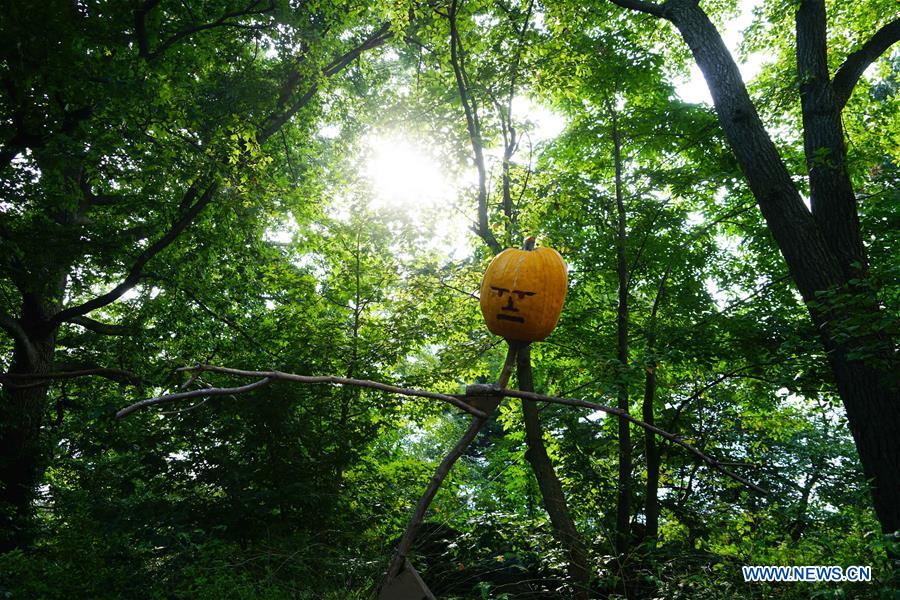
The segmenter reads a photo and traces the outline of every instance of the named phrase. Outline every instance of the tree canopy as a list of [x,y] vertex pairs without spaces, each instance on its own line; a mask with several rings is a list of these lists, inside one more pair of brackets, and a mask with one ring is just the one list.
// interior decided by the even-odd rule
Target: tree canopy
[[[436,598],[891,598],[900,587],[900,259],[900,49],[900,18],[895,1],[477,0],[342,2],[143,0],[6,4],[0,15],[0,595],[9,598],[369,598],[392,593],[392,582],[412,566]],[[492,256],[530,236],[560,252],[568,266],[568,294],[558,325],[545,341],[509,344],[487,331],[479,309],[479,283]],[[744,565],[871,566],[871,581],[751,583],[741,573]],[[689,85],[708,88],[710,102],[687,101]]]

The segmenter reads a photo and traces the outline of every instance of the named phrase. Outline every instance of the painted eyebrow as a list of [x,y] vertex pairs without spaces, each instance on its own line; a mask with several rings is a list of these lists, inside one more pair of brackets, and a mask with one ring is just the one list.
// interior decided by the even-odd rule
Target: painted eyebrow
[[491,286],[490,285],[491,289],[498,291],[498,295],[502,297],[503,293],[511,291],[509,289],[497,287],[495,286]]
[[513,293],[517,294],[519,297],[521,299],[527,296],[531,296],[536,294],[536,292],[532,291],[513,290]]

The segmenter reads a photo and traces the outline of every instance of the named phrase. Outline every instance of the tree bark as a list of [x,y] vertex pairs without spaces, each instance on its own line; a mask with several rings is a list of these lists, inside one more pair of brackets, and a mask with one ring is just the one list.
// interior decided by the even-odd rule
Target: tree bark
[[[574,598],[588,599],[591,573],[586,551],[582,540],[570,515],[561,484],[556,474],[543,442],[543,434],[536,402],[522,399],[527,448],[526,457],[531,465],[537,479],[545,508],[549,515],[555,534],[566,549],[569,559],[568,572],[574,588]],[[534,392],[530,358],[530,346],[525,346],[518,352],[517,365],[518,388],[522,391]]]
[[810,186],[810,200],[812,215],[830,250],[839,261],[846,278],[865,273],[867,260],[861,238],[856,199],[846,166],[846,151],[840,113],[828,72],[826,40],[826,17],[824,0],[803,0],[796,14],[797,47],[796,55],[802,113],[804,148]]
[[[36,488],[45,467],[42,461],[41,427],[47,401],[47,391],[51,380],[47,379],[40,385],[28,385],[36,380],[23,379],[5,383],[0,398],[0,553],[26,545],[29,541],[31,510]],[[16,340],[9,373],[19,375],[45,375],[51,371],[56,341],[56,328],[47,326],[47,316],[52,309],[35,294],[26,294],[23,303],[23,315],[19,322],[26,339]]]

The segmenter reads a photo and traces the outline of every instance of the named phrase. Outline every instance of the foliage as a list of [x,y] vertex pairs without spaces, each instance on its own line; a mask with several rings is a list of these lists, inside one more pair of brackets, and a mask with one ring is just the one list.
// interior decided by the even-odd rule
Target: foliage
[[[464,417],[436,403],[353,388],[275,384],[249,394],[168,405],[116,421],[114,411],[135,400],[186,386],[235,385],[235,379],[215,375],[188,382],[173,368],[196,363],[372,379],[456,394],[468,383],[495,381],[506,348],[484,329],[475,295],[490,252],[472,233],[460,250],[444,239],[452,215],[461,213],[476,234],[480,190],[473,175],[473,145],[452,63],[448,2],[151,2],[132,5],[102,2],[11,6],[0,18],[3,47],[0,62],[0,316],[24,321],[32,299],[48,311],[78,306],[120,285],[146,250],[172,230],[210,188],[212,198],[115,298],[88,315],[128,331],[109,336],[75,318],[55,324],[48,367],[60,371],[99,366],[127,370],[134,378],[54,378],[37,406],[39,465],[26,543],[0,555],[0,598],[372,598],[411,511],[441,458],[467,426]],[[484,198],[489,229],[505,247],[527,232],[560,251],[569,265],[570,287],[559,326],[533,353],[536,391],[612,404],[627,389],[632,415],[640,417],[648,372],[657,378],[649,408],[657,424],[771,491],[759,497],[704,466],[677,446],[659,441],[659,537],[646,536],[647,458],[641,430],[633,429],[631,554],[615,553],[616,419],[570,407],[543,406],[544,441],[591,559],[594,597],[737,598],[890,598],[900,577],[888,557],[897,541],[882,537],[835,383],[807,313],[710,106],[681,101],[676,84],[690,57],[669,27],[602,2],[466,1],[453,3],[469,98],[480,117],[480,139],[487,158]],[[566,592],[566,555],[546,513],[528,460],[519,401],[505,400],[434,500],[411,559],[436,594],[449,598],[553,598]],[[855,360],[878,361],[898,336],[898,58],[889,53],[863,78],[843,114],[872,277],[816,299],[849,314],[863,295],[884,308],[878,319],[847,319],[839,336],[871,332],[872,345],[855,347]],[[750,88],[794,173],[805,170],[790,31],[794,3],[760,2],[743,49],[771,56]],[[455,197],[422,209],[381,203],[365,170],[368,136],[384,133],[426,143],[457,188]],[[872,565],[875,581],[867,584],[748,584],[741,578],[741,565]],[[616,360],[616,242],[614,134],[620,142],[627,236],[630,363]],[[854,9],[828,2],[834,66],[891,16],[891,2],[871,0]],[[553,139],[537,140],[536,118],[520,109],[526,96],[565,119],[566,129]],[[21,340],[1,320],[0,365],[12,374],[21,362]],[[740,3],[715,2],[707,8],[724,24]],[[12,407],[15,380],[4,374],[1,401]]]

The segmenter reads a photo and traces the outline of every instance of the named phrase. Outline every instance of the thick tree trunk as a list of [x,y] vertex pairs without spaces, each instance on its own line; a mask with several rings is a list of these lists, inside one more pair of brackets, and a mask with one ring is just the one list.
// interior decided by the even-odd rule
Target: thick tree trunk
[[893,374],[888,370],[875,368],[863,361],[847,359],[846,349],[832,343],[826,336],[825,343],[837,384],[838,390],[846,410],[849,423],[866,477],[871,483],[875,511],[885,534],[900,532],[900,444],[897,439],[900,434],[900,392],[895,381],[897,365],[894,359]]
[[[522,400],[527,447],[526,456],[536,476],[542,496],[544,506],[548,513],[555,533],[567,551],[569,558],[569,573],[574,589],[574,598],[589,599],[589,588],[591,573],[586,551],[581,538],[570,515],[561,484],[556,474],[543,442],[543,434],[537,406],[533,401]],[[523,391],[534,391],[530,359],[530,346],[525,346],[518,352],[517,365],[518,388]]]
[[812,211],[807,209],[752,103],[737,68],[719,34],[702,9],[690,0],[669,0],[665,16],[677,26],[708,83],[719,120],[793,278],[820,333],[866,476],[871,481],[875,509],[885,534],[900,531],[900,477],[896,476],[900,459],[900,445],[896,440],[900,427],[900,391],[896,379],[898,364],[895,342],[882,332],[852,333],[867,324],[877,322],[882,309],[868,283],[865,254],[860,238],[855,201],[844,161],[845,152],[837,105],[825,71],[825,33],[824,6],[820,1],[804,0],[797,14],[798,54],[804,122],[804,139],[809,169]]
[[[629,317],[628,298],[629,275],[627,259],[627,247],[626,216],[622,191],[622,163],[620,135],[617,126],[616,113],[612,110],[612,134],[614,145],[615,189],[617,216],[617,237],[616,242],[618,289],[617,324],[617,357],[619,364],[617,407],[625,412],[629,412],[629,398],[626,373],[628,366],[629,353],[628,346],[628,321]],[[630,543],[630,527],[632,484],[632,453],[629,422],[624,419],[618,419],[618,488],[616,530],[616,550],[620,555],[627,554]]]
[[[41,427],[46,405],[48,384],[25,378],[5,384],[0,398],[0,553],[28,544],[35,490],[45,466],[42,461]],[[51,371],[57,331],[45,325],[45,315],[40,301],[28,296],[23,304],[23,316],[19,321],[28,340],[16,340],[10,373],[20,375],[41,375]]]

